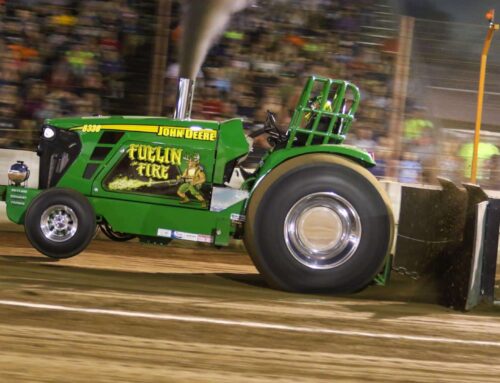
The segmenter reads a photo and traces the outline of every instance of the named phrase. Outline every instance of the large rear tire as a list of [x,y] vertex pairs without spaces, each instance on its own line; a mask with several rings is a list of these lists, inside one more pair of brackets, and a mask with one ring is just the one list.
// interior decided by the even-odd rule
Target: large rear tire
[[368,171],[352,161],[338,156],[316,153],[293,158],[280,165],[262,180],[253,194],[248,206],[244,242],[255,265],[272,287],[289,291],[306,292],[355,292],[367,286],[380,269],[392,245],[394,224],[389,200],[375,178]]
[[86,248],[94,236],[96,229],[96,222],[94,210],[88,200],[81,194],[73,190],[56,188],[44,191],[33,200],[26,213],[24,226],[27,237],[33,247],[48,257],[59,259],[68,258],[78,254]]

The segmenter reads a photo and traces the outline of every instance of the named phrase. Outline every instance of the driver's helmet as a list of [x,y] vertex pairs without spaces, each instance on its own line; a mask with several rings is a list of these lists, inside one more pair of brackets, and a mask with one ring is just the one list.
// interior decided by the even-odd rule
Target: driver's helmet
[[[322,96],[315,96],[310,99],[308,103],[309,108],[313,110],[319,109],[321,105],[322,101]],[[328,112],[332,112],[333,110],[332,106],[332,102],[329,100],[327,100],[324,106],[324,111]],[[312,112],[308,112],[305,116],[306,120],[308,120],[312,117]]]

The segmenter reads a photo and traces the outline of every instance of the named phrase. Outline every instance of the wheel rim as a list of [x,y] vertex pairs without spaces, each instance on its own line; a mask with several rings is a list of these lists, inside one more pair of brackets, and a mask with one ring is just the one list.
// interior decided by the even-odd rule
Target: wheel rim
[[302,198],[293,205],[285,218],[284,233],[286,245],[295,259],[307,267],[315,269],[331,269],[344,263],[353,255],[360,243],[362,229],[359,215],[354,207],[347,200],[332,192],[322,192],[308,195]]
[[66,241],[74,236],[78,227],[78,220],[76,214],[70,207],[63,205],[53,205],[46,209],[41,216],[40,225],[41,230],[46,239],[56,242],[62,242]]

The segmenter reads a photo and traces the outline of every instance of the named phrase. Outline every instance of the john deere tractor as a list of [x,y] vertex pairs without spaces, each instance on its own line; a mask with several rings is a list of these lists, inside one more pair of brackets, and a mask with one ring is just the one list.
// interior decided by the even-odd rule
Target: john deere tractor
[[137,237],[145,241],[166,243],[174,238],[226,246],[232,238],[242,238],[255,265],[272,287],[292,291],[318,291],[351,292],[359,290],[369,284],[381,269],[392,246],[394,223],[388,199],[367,168],[376,165],[371,155],[360,149],[342,144],[351,125],[359,102],[359,92],[356,86],[346,81],[313,76],[308,78],[287,130],[278,129],[274,115],[269,111],[262,132],[272,147],[253,172],[239,168],[251,149],[241,119],[234,119],[222,122],[189,119],[193,83],[179,87],[175,118],[153,117],[105,116],[47,119],[42,127],[38,151],[40,159],[38,189],[27,187],[28,167],[20,161],[9,170],[9,185],[0,185],[0,200],[6,200],[8,219],[24,226],[27,238],[38,251],[52,258],[69,258],[83,251],[92,239],[99,225],[111,239],[126,240]]

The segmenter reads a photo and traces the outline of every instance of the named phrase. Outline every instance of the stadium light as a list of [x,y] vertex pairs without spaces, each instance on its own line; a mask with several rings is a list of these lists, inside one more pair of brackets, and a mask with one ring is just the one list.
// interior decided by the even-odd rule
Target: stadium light
[[488,52],[490,47],[494,32],[500,28],[500,25],[494,23],[495,9],[489,9],[485,16],[489,23],[488,31],[485,39],[481,56],[481,60],[479,82],[477,108],[474,139],[472,163],[471,174],[471,183],[476,183],[477,174],[478,154],[482,116],[483,105],[484,87]]

